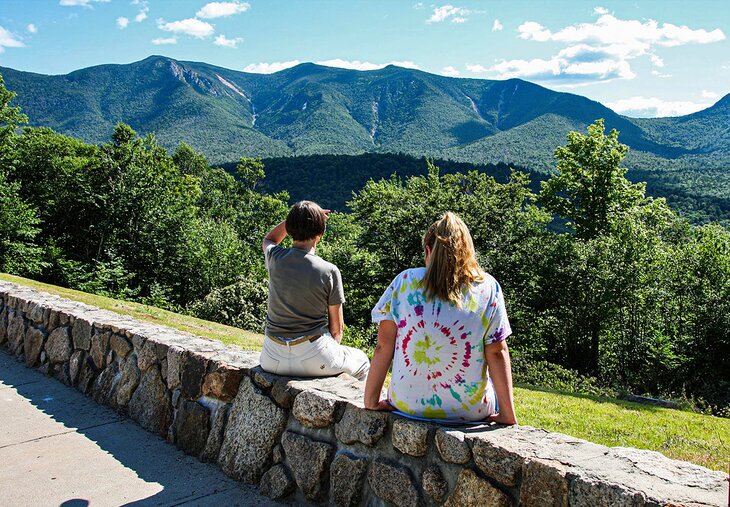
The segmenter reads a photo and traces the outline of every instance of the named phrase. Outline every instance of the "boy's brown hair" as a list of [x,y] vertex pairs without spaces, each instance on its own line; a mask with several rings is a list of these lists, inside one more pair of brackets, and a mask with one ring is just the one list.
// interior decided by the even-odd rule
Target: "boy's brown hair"
[[314,202],[305,200],[295,203],[290,210],[285,222],[286,232],[296,241],[306,241],[324,233],[326,226],[326,214],[318,204]]

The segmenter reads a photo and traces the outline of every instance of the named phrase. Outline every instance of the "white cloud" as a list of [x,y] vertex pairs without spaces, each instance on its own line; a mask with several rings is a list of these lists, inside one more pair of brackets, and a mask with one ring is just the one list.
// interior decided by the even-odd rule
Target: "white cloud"
[[77,6],[87,8],[93,8],[93,3],[108,3],[112,0],[60,0],[58,5],[64,6],[68,6],[72,7]]
[[190,18],[172,22],[166,22],[163,20],[157,20],[158,28],[164,31],[189,35],[200,39],[205,38],[213,34],[215,30],[211,24],[194,18]]
[[463,23],[469,18],[465,17],[471,13],[468,9],[453,6],[448,4],[446,5],[434,7],[431,17],[426,20],[427,24],[442,22],[450,18],[452,22],[459,23]]
[[701,94],[702,98],[711,99],[715,99],[719,97],[720,96],[718,93],[711,91],[706,90],[702,90]]
[[177,44],[177,38],[175,37],[171,37],[169,38],[158,38],[151,40],[152,44],[157,45],[166,45]]
[[386,63],[373,63],[365,61],[353,60],[352,61],[341,59],[330,59],[332,60],[316,61],[318,65],[363,71],[376,70],[381,69],[389,65],[393,65],[406,68],[419,69],[420,67],[411,61],[390,61]]
[[[653,52],[657,47],[673,47],[688,44],[706,44],[725,40],[725,34],[719,29],[710,30],[697,29],[649,20],[645,21],[618,19],[601,6],[593,10],[599,17],[595,22],[570,25],[556,31],[551,30],[535,21],[528,21],[518,26],[518,37],[524,40],[561,43],[566,46],[552,57],[544,59],[500,61],[490,68],[502,78],[522,77],[540,81],[550,81],[559,86],[574,86],[618,79],[632,79],[637,76],[631,68],[630,61],[647,54],[655,68],[664,68],[664,60]],[[652,75],[661,75],[657,72],[652,71]]]
[[663,73],[655,69],[651,71],[651,73],[652,75],[660,78],[669,78],[673,76],[671,74]]
[[202,7],[196,14],[196,17],[206,19],[211,19],[221,17],[225,17],[244,12],[251,8],[249,3],[234,1],[232,2],[211,2]]
[[124,29],[127,27],[129,23],[129,19],[125,17],[119,17],[116,19],[116,23],[119,29]]
[[141,7],[134,19],[136,23],[137,22],[141,22],[148,18],[149,7],[147,3],[148,2],[143,2]]
[[225,36],[221,34],[215,38],[214,43],[216,45],[225,47],[230,48],[236,48],[239,43],[244,39],[239,37],[230,39],[226,38]]
[[459,76],[460,74],[459,70],[452,66],[446,66],[441,70],[441,74],[445,76],[454,77]]
[[554,33],[536,22],[527,22],[517,27],[521,38],[528,40],[561,42],[566,43],[584,43],[603,46],[613,54],[625,56],[639,56],[647,53],[652,46],[670,47],[693,43],[704,44],[725,40],[725,35],[719,28],[711,31],[664,23],[660,26],[658,22],[651,19],[645,22],[634,20],[621,20],[605,12],[593,23],[584,23],[568,26]]
[[[495,72],[503,79],[518,78],[525,78],[537,81],[553,82],[567,86],[573,86],[593,82],[620,79],[633,79],[635,75],[626,61],[598,58],[592,61],[590,59],[590,51],[583,48],[578,48],[586,52],[582,55],[573,48],[567,48],[551,59],[514,60],[501,60],[487,70]],[[582,56],[587,60],[581,60]]]
[[413,9],[420,10],[424,8],[424,6],[423,2],[417,2],[417,3],[413,5]]
[[502,78],[508,79],[515,77],[540,77],[557,76],[560,72],[560,65],[557,59],[546,60],[542,59],[523,60],[518,59],[509,61],[503,60],[497,63],[488,70],[497,72]]
[[480,74],[488,72],[489,70],[488,68],[483,66],[479,64],[468,64],[467,63],[466,68],[469,72],[476,74]]
[[495,19],[493,24],[492,27],[492,32],[500,31],[503,30],[503,26],[499,19]]
[[276,62],[267,63],[263,62],[255,64],[250,64],[243,68],[243,72],[266,74],[274,73],[297,65],[301,63],[299,60],[290,60],[292,61]]
[[4,52],[4,48],[8,47],[17,48],[26,46],[16,35],[11,32],[0,26],[0,53]]
[[519,37],[526,40],[533,40],[541,42],[548,41],[550,38],[550,31],[537,22],[528,21],[522,24],[518,27]]
[[28,32],[32,34],[36,34],[38,30],[35,24],[31,23],[32,24],[28,24],[26,28]]
[[645,97],[637,96],[604,104],[608,107],[621,114],[634,117],[655,117],[678,116],[684,115],[696,112],[711,106],[710,103],[702,102],[680,101],[667,101],[654,97]]

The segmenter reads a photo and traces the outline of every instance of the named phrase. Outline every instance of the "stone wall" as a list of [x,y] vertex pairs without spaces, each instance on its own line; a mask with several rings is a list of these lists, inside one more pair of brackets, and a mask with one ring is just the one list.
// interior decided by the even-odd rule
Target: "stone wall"
[[140,425],[201,460],[215,463],[227,474],[239,480],[256,484],[271,498],[340,506],[372,505],[425,506],[515,505],[558,506],[726,505],[727,475],[684,462],[671,460],[658,453],[625,448],[610,448],[563,435],[527,427],[444,427],[407,420],[391,414],[362,409],[362,384],[349,377],[301,380],[269,375],[258,366],[258,354],[167,328],[146,324],[110,312],[0,281],[0,345],[22,361],[137,421]]

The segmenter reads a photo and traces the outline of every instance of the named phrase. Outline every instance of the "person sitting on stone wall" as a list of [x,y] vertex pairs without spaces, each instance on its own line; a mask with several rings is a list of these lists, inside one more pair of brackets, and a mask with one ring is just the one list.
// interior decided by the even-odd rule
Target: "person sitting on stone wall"
[[[345,372],[363,381],[368,374],[369,362],[367,355],[361,350],[341,345],[344,323],[342,306],[345,301],[341,273],[337,267],[316,255],[316,247],[325,232],[328,212],[312,201],[300,201],[293,205],[286,219],[273,228],[264,239],[262,246],[269,275],[269,290],[264,343],[260,359],[261,365],[265,371],[276,374],[312,377],[330,376]],[[294,241],[290,249],[279,245],[288,233]]]
[[[365,390],[364,404],[366,408],[377,410],[398,410],[407,416],[448,421],[492,421],[505,424],[517,423],[514,407],[509,351],[505,340],[512,333],[500,284],[478,265],[472,240],[468,228],[458,216],[449,212],[428,229],[423,240],[426,267],[407,269],[394,279],[372,311],[372,321],[379,324],[378,340]],[[392,361],[393,367],[387,398],[381,401],[381,388]]]

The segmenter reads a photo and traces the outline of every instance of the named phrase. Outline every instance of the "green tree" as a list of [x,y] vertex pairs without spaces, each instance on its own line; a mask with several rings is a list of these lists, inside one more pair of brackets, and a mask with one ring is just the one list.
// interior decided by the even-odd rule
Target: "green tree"
[[236,175],[246,188],[253,191],[261,180],[265,178],[265,168],[263,162],[259,159],[242,157],[239,161],[236,167]]
[[662,201],[649,201],[644,205],[613,217],[608,230],[589,240],[582,240],[570,234],[563,234],[561,239],[565,244],[562,254],[552,259],[556,267],[550,283],[552,300],[548,313],[556,324],[546,348],[548,360],[598,376],[606,383],[647,392],[656,392],[657,387],[676,366],[670,319],[675,294],[667,291],[674,251],[670,238],[679,224],[677,218]]
[[673,292],[677,301],[675,322],[677,327],[677,345],[683,361],[672,380],[676,387],[685,389],[690,393],[704,397],[717,407],[730,407],[730,232],[717,224],[689,228],[688,234],[680,239],[675,259],[674,282]]
[[36,209],[22,197],[20,183],[12,180],[12,173],[17,162],[16,133],[18,126],[28,121],[28,117],[21,113],[20,107],[10,105],[16,94],[6,89],[2,75],[0,73],[0,271],[21,274],[35,274],[42,268],[41,249],[34,243],[39,230],[40,220]]
[[569,220],[579,238],[590,239],[605,231],[611,216],[633,206],[644,197],[645,184],[633,184],[624,177],[627,170],[620,167],[621,162],[628,151],[628,147],[618,141],[619,132],[614,129],[606,136],[603,119],[599,119],[587,129],[587,136],[576,132],[569,132],[567,146],[556,148],[555,155],[557,161],[557,174],[542,184],[540,199],[546,210]]
[[618,141],[618,132],[614,130],[606,136],[602,119],[588,127],[588,135],[570,132],[566,146],[556,148],[558,174],[542,184],[540,199],[545,209],[567,220],[575,230],[575,235],[566,235],[571,241],[556,273],[555,285],[563,288],[554,293],[557,301],[550,311],[558,324],[550,354],[565,354],[569,359],[569,365],[624,387],[653,391],[676,369],[679,359],[673,337],[671,315],[676,296],[668,291],[668,278],[674,253],[672,244],[682,224],[662,199],[646,198],[644,184],[633,184],[624,177],[626,170],[619,166],[628,148]]
[[183,174],[190,175],[201,178],[209,171],[210,167],[205,157],[197,152],[188,144],[183,142],[178,145],[172,158],[178,169]]
[[42,261],[42,250],[35,244],[34,240],[39,231],[38,225],[39,221],[36,210],[22,199],[19,194],[20,183],[12,183],[8,181],[4,172],[0,169],[0,272],[12,273],[22,275],[37,274],[44,265]]
[[185,273],[186,235],[190,223],[194,220],[196,212],[194,204],[200,194],[197,178],[179,172],[172,159],[151,134],[140,139],[128,125],[119,124],[112,137],[112,142],[101,148],[98,162],[90,169],[91,187],[96,193],[96,211],[99,218],[94,239],[95,252],[91,252],[94,260],[101,260],[104,252],[111,248],[125,259],[127,270],[136,274],[136,282],[142,286],[141,297],[150,294],[153,288],[159,294],[169,293],[174,303],[184,304],[190,296],[185,293],[189,273]]
[[[507,184],[499,184],[492,177],[476,172],[440,175],[438,168],[429,163],[427,175],[410,177],[404,182],[395,177],[388,180],[371,181],[349,202],[358,231],[354,245],[373,254],[378,268],[369,278],[370,290],[379,296],[391,280],[403,269],[423,265],[422,237],[429,225],[447,211],[458,213],[470,228],[481,265],[499,280],[508,296],[509,310],[514,322],[513,328],[524,332],[526,341],[539,332],[538,312],[528,313],[528,305],[539,306],[545,297],[540,282],[543,278],[543,270],[548,266],[551,237],[546,228],[550,216],[537,208],[534,203],[535,196],[528,188],[529,179],[525,175],[515,172]],[[366,322],[366,313],[358,318]]]
[[381,273],[380,260],[376,253],[358,245],[358,241],[362,234],[362,228],[354,219],[352,215],[340,213],[330,213],[327,223],[327,230],[322,241],[317,248],[318,255],[338,266],[343,276],[343,284],[347,299],[344,309],[345,322],[350,326],[356,326],[360,328],[367,328],[370,323],[370,311],[379,298],[381,287],[379,283]]
[[240,204],[239,193],[240,193],[239,185],[232,175],[221,169],[210,167],[205,157],[197,152],[189,145],[181,142],[173,155],[173,160],[178,169],[182,174],[192,176],[198,179],[200,188],[200,194],[196,204],[199,210],[200,215],[213,220],[231,222],[237,217],[236,209]]
[[2,75],[0,73],[0,163],[0,167],[8,168],[12,166],[13,160],[11,156],[12,152],[12,142],[15,137],[18,126],[27,123],[28,119],[26,115],[22,114],[19,106],[11,106],[10,104],[17,94],[6,89]]
[[214,220],[203,217],[198,217],[189,222],[183,235],[183,242],[180,247],[183,266],[186,268],[181,274],[183,278],[181,297],[186,302],[195,301],[205,296],[215,289],[232,284],[247,268],[247,262],[244,243],[238,235],[232,222]]
[[44,244],[52,243],[65,250],[74,252],[77,260],[89,261],[94,251],[83,238],[92,239],[101,219],[97,210],[98,190],[94,188],[90,179],[91,170],[98,159],[98,148],[73,138],[59,134],[48,128],[34,128],[26,127],[16,140],[17,161],[11,177],[22,184],[20,190],[22,197],[37,209],[42,223],[39,241]]

